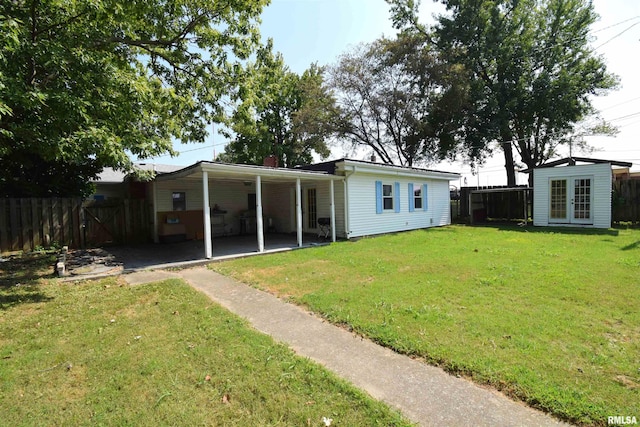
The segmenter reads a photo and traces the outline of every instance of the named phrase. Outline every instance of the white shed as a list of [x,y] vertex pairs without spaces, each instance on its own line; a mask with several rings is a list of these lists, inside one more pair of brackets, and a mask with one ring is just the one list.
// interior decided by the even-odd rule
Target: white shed
[[612,166],[630,167],[631,163],[614,161],[571,157],[545,164],[533,169],[534,202],[533,206],[533,226],[572,226],[598,228],[607,228],[611,227]]

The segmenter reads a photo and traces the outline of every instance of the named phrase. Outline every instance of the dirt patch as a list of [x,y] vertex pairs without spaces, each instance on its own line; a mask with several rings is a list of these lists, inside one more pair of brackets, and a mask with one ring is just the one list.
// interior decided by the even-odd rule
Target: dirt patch
[[66,275],[75,276],[84,276],[107,275],[117,274],[123,271],[123,264],[117,261],[114,255],[101,248],[93,248],[91,249],[86,249],[70,250],[67,254],[65,264]]

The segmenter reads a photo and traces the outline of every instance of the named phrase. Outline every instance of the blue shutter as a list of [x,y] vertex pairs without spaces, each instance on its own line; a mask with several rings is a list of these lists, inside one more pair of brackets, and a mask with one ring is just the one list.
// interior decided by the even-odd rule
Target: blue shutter
[[415,198],[414,192],[414,188],[413,183],[409,183],[408,186],[408,192],[409,212],[414,212],[415,208],[415,203],[414,196]]
[[425,185],[424,183],[422,191],[423,195],[422,194],[423,200],[423,210],[426,211],[428,210],[428,201],[427,192],[428,188],[426,183]]
[[383,208],[382,187],[382,183],[381,181],[377,181],[375,182],[376,194],[376,213],[379,214],[383,213]]
[[399,182],[395,182],[394,189],[394,209],[396,213],[400,213],[400,184]]

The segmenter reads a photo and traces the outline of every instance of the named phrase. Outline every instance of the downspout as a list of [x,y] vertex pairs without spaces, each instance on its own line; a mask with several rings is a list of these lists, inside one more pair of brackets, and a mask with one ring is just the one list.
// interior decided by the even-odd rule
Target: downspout
[[345,236],[348,240],[351,234],[350,227],[349,209],[348,184],[348,178],[355,173],[355,166],[352,172],[348,173],[345,170],[345,176],[343,180],[344,194],[344,206],[345,228]]

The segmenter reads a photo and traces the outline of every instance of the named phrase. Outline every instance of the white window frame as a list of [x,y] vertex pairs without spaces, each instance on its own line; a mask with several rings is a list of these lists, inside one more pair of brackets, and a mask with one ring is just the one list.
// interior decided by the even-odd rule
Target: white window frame
[[[395,199],[394,190],[394,184],[392,183],[390,184],[382,182],[382,203],[383,211],[395,211],[394,206],[394,197]],[[385,195],[385,187],[389,187],[390,191],[389,195]],[[385,201],[388,200],[386,199],[390,200],[390,207],[386,207]]]

